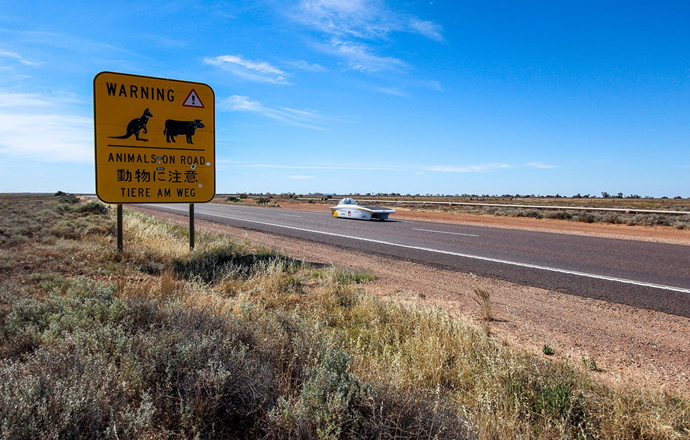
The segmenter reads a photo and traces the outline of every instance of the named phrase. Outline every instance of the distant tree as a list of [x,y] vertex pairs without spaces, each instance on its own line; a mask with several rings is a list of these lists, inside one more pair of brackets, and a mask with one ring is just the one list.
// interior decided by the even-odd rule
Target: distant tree
[[610,197],[610,194],[607,192],[602,192],[601,194],[602,198],[604,198],[605,199]]

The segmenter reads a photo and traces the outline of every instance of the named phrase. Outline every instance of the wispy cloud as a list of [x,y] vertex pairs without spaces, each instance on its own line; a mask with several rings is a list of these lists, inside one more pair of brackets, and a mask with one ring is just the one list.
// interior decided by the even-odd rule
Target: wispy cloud
[[421,20],[414,17],[409,17],[408,21],[409,29],[422,35],[426,37],[440,42],[445,40],[441,34],[442,29],[440,25],[437,24],[430,21]]
[[382,87],[375,87],[372,89],[378,92],[390,95],[395,96],[406,98],[410,98],[412,96],[411,95],[407,93],[400,90],[390,88]]
[[430,21],[422,20],[410,14],[397,12],[388,7],[383,0],[303,0],[300,4],[295,18],[302,23],[326,33],[337,36],[344,36],[365,39],[378,39],[387,38],[392,32],[402,32],[415,33],[437,41],[443,41],[441,26]]
[[377,72],[408,67],[406,63],[396,58],[377,55],[371,44],[377,41],[390,41],[392,34],[398,32],[418,34],[435,41],[444,41],[441,26],[433,22],[424,20],[410,14],[395,11],[388,6],[384,0],[302,0],[293,16],[296,21],[321,32],[327,39],[324,43],[316,46],[321,50],[344,59],[348,69],[366,72]]
[[7,93],[0,93],[0,111],[7,109],[27,109],[39,107],[40,108],[46,108],[54,106],[54,103],[50,101],[41,95],[33,94]]
[[0,33],[5,34],[14,41],[30,45],[34,47],[52,48],[57,50],[44,51],[43,56],[62,56],[61,50],[67,51],[71,54],[78,53],[87,53],[99,55],[115,53],[120,54],[125,54],[138,57],[143,56],[127,48],[123,48],[107,43],[103,43],[84,38],[72,33],[66,33],[39,31],[16,31],[4,29],[0,29]]
[[288,177],[291,179],[294,180],[307,180],[316,178],[316,176],[300,175],[293,175]]
[[512,166],[508,164],[493,163],[493,164],[476,165],[468,166],[431,166],[424,169],[427,171],[437,172],[452,173],[462,173],[483,172],[497,169],[501,169],[512,168]]
[[372,166],[350,165],[294,165],[272,164],[247,164],[240,166],[246,168],[259,168],[282,169],[316,170],[336,170],[359,171],[397,171],[401,169],[399,168],[387,166]]
[[441,92],[443,91],[443,87],[442,87],[441,83],[435,80],[428,80],[424,81],[421,81],[420,84],[425,87]]
[[350,69],[365,72],[376,72],[394,70],[399,70],[408,66],[404,61],[391,57],[383,57],[373,54],[371,48],[365,44],[336,39],[332,39],[329,44],[320,46],[323,51],[337,55],[346,60],[347,68]]
[[451,173],[470,173],[485,172],[502,169],[529,168],[549,169],[556,168],[556,166],[544,164],[540,162],[531,162],[523,164],[515,165],[501,163],[494,163],[478,165],[462,166],[432,166],[423,168],[425,171]]
[[555,168],[555,166],[547,165],[536,162],[525,164],[514,165],[502,163],[494,163],[478,165],[458,166],[416,166],[394,165],[368,165],[368,166],[344,164],[335,165],[327,164],[298,164],[294,165],[284,164],[256,163],[252,164],[235,162],[234,165],[239,168],[257,168],[299,170],[368,171],[383,171],[406,172],[412,172],[418,175],[423,175],[429,172],[452,173],[475,173],[488,172],[496,170],[526,168],[538,168],[542,169]]
[[280,108],[268,107],[246,96],[234,95],[222,102],[219,108],[234,111],[240,111],[255,112],[267,117],[275,119],[292,125],[319,130],[324,130],[324,128],[318,124],[325,121],[326,118],[314,111],[310,110],[301,110],[284,107]]
[[8,58],[13,59],[17,61],[22,64],[29,66],[33,66],[38,65],[38,63],[32,62],[27,60],[18,54],[13,52],[8,51],[0,50],[0,57]]
[[315,63],[309,63],[303,60],[297,61],[289,61],[285,62],[285,64],[300,70],[306,71],[317,72],[325,72],[329,70],[325,67]]
[[65,108],[61,99],[32,94],[12,94],[0,92],[0,131],[4,134],[0,138],[0,154],[20,159],[24,158],[47,162],[86,162],[93,161],[93,121],[91,117],[84,117],[70,114]]
[[243,79],[252,81],[279,84],[290,84],[286,79],[287,73],[277,68],[266,62],[258,61],[253,61],[245,59],[240,55],[223,55],[212,58],[205,58],[204,62],[211,65],[217,66]]
[[557,168],[556,166],[552,165],[545,164],[541,162],[532,162],[522,165],[525,167],[537,168],[542,169],[548,169]]

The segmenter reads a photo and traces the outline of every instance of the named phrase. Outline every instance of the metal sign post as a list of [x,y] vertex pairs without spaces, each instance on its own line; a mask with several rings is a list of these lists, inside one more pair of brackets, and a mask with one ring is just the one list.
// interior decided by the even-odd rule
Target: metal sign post
[[194,204],[189,204],[189,219],[190,241],[190,250],[193,251],[195,246],[194,215]]
[[123,250],[123,219],[122,204],[118,204],[117,207],[117,247],[120,254]]

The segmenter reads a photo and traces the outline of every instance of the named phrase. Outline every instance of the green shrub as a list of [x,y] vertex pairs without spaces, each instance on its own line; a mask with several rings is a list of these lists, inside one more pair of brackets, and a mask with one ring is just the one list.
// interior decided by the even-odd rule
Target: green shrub
[[78,213],[85,213],[104,214],[108,214],[108,208],[100,202],[96,201],[91,201],[85,204],[81,204],[72,208],[72,211]]
[[68,204],[75,204],[79,202],[79,198],[73,194],[65,193],[61,191],[57,191],[53,196],[57,197],[58,202]]

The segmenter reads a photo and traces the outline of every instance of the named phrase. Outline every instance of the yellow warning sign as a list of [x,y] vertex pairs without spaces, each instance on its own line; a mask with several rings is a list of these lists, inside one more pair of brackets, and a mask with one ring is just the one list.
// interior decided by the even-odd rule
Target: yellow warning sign
[[206,84],[102,71],[94,79],[94,115],[95,137],[96,193],[103,202],[115,204],[136,203],[202,203],[211,201],[215,195],[215,96],[211,87]]

